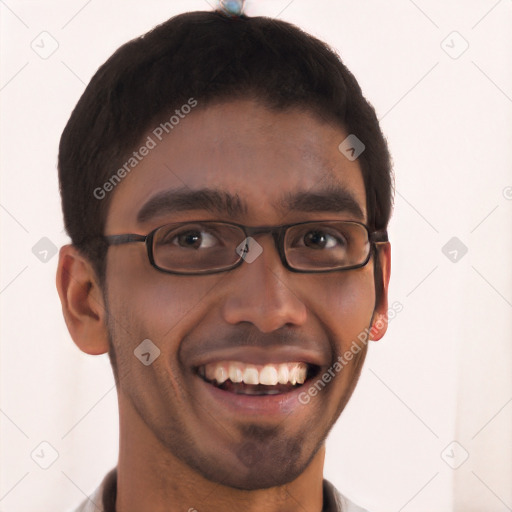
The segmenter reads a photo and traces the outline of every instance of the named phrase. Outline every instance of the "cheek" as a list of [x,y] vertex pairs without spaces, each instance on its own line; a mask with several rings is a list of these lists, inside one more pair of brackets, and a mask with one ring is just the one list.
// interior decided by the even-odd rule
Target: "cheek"
[[337,343],[337,351],[341,351],[369,327],[375,304],[375,293],[373,277],[373,266],[369,264],[363,268],[340,273],[327,274],[322,276],[323,282],[317,282],[316,287],[317,292],[309,304],[309,308],[322,324],[329,330],[333,340]]
[[164,341],[167,346],[179,333],[198,322],[210,294],[215,292],[215,286],[222,279],[223,274],[204,276],[199,279],[197,277],[177,276],[160,272],[150,265],[142,243],[140,247],[126,248],[125,253],[109,254],[107,264],[108,299],[110,312],[118,321],[124,320],[127,332],[133,330],[133,335],[138,337],[143,336],[151,339],[157,344]]
[[301,290],[301,297],[308,297],[307,305],[311,316],[310,321],[316,324],[328,336],[332,351],[332,360],[328,368],[324,368],[303,393],[299,399],[316,404],[316,413],[312,416],[325,418],[330,429],[347,404],[356,386],[367,351],[366,339],[361,340],[369,328],[374,307],[375,299],[373,276],[373,267],[371,263],[360,269],[315,276],[308,286]]
[[[139,261],[136,251],[130,250],[132,258],[115,258],[115,263],[109,260],[107,270],[107,301],[109,312],[109,329],[115,349],[117,372],[122,388],[143,408],[147,398],[146,390],[153,389],[173,396],[174,403],[181,402],[188,395],[182,384],[183,374],[176,357],[182,338],[191,330],[200,323],[207,311],[208,298],[215,290],[220,274],[201,279],[191,277],[167,275],[156,270],[144,261]],[[142,351],[156,353],[153,344],[158,349],[157,364],[150,363],[147,367],[138,358]],[[146,339],[150,339],[152,344],[140,345]]]

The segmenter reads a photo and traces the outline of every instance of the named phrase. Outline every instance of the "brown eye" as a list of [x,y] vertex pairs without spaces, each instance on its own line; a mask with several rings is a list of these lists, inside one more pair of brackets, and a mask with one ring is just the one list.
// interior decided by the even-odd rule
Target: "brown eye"
[[346,242],[344,238],[339,233],[337,237],[333,235],[324,231],[316,230],[311,230],[306,233],[303,237],[303,242],[305,246],[314,249],[331,249],[337,246],[345,246]]
[[211,233],[203,229],[199,229],[195,228],[193,229],[187,228],[189,229],[174,230],[167,233],[158,240],[158,245],[177,246],[178,248],[193,249],[209,249],[218,245],[218,239]]

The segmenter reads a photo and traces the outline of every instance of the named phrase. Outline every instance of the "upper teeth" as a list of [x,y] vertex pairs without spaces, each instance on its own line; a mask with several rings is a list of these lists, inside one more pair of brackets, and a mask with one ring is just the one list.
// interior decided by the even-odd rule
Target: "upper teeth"
[[256,365],[243,363],[236,361],[222,361],[220,362],[210,363],[199,368],[200,375],[204,376],[209,380],[214,380],[220,385],[228,379],[234,383],[238,383],[242,382],[246,384],[258,385],[259,384],[270,385],[285,384],[289,383],[294,384],[303,384],[306,379],[307,371],[307,364],[300,362],[293,362],[277,364]]

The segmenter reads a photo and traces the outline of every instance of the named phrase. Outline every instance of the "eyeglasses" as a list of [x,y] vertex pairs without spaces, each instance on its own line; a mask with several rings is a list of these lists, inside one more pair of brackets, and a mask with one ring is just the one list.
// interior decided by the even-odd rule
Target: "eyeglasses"
[[384,243],[388,241],[387,231],[370,232],[367,226],[359,222],[351,221],[327,220],[325,221],[310,221],[287,225],[251,227],[229,222],[209,221],[192,221],[167,224],[157,228],[146,235],[132,234],[109,235],[104,238],[108,246],[139,242],[145,243],[149,260],[152,266],[165,273],[185,275],[200,275],[224,272],[240,266],[245,259],[250,263],[261,247],[251,237],[268,232],[272,235],[282,263],[290,271],[305,273],[315,273],[354,269],[365,266],[371,257],[371,244]]

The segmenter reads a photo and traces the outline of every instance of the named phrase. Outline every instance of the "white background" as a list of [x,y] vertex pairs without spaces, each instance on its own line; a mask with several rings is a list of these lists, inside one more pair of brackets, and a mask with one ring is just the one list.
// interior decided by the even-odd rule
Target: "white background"
[[[393,154],[396,179],[396,205],[390,228],[393,254],[390,300],[404,305],[382,341],[372,344],[358,388],[328,440],[325,476],[357,503],[373,512],[437,512],[454,511],[503,512],[512,510],[512,261],[512,0],[414,1],[254,0],[247,5],[247,13],[281,18],[296,24],[334,46],[359,81],[367,98],[374,104]],[[49,253],[44,263],[31,250],[45,236],[57,247],[67,242],[61,216],[56,167],[58,141],[69,115],[95,70],[119,45],[183,11],[212,9],[204,0],[173,1],[93,0],[30,1],[0,0],[2,59],[0,84],[2,184],[0,206],[2,267],[0,290],[2,312],[0,509],[4,512],[39,512],[66,510],[84,500],[118,459],[117,397],[107,356],[86,356],[75,347],[64,324],[54,283],[57,258]],[[51,56],[43,60],[30,46],[46,30],[60,45]],[[453,263],[441,249],[454,236],[469,249]],[[52,450],[42,441],[47,441],[60,456],[47,470],[36,464],[50,461]],[[450,467],[462,460],[466,451],[470,456],[457,470]]]

